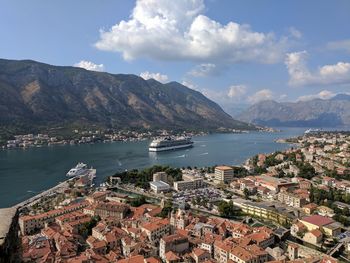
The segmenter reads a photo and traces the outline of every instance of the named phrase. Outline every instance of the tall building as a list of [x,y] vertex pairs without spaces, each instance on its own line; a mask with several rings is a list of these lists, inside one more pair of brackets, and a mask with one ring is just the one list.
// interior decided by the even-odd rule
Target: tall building
[[225,183],[229,183],[233,181],[234,175],[234,171],[232,167],[228,166],[218,166],[216,167],[215,168],[215,179],[218,181]]
[[156,172],[158,173],[154,173],[153,175],[153,179],[154,183],[156,181],[161,181],[165,182],[169,181],[167,179],[167,173],[165,172]]

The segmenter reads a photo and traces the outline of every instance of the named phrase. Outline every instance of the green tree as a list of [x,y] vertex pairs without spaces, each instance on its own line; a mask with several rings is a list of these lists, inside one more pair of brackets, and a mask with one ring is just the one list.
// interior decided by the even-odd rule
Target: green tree
[[133,199],[130,203],[130,205],[134,207],[138,207],[142,205],[147,203],[145,196],[140,196],[138,197]]
[[90,235],[92,234],[92,230],[97,224],[100,220],[100,217],[96,216],[94,217],[92,217],[90,221],[83,224],[81,228],[79,230],[79,234],[85,239]]
[[243,191],[245,198],[245,199],[249,199],[250,192],[249,191],[246,187]]
[[234,207],[233,202],[231,201],[227,203],[228,202],[223,201],[222,200],[218,206],[218,211],[219,209],[220,216],[227,218],[231,218],[235,217],[237,213],[236,214],[237,210]]
[[315,169],[314,168],[311,164],[303,162],[297,162],[296,165],[299,169],[299,176],[310,180],[311,179],[316,175]]
[[170,201],[166,201],[166,202],[162,210],[157,216],[164,218],[168,217],[169,213],[173,210],[173,203]]

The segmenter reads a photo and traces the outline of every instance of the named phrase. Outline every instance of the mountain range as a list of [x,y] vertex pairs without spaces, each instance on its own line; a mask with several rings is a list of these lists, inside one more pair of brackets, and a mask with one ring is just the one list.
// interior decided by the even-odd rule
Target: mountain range
[[236,116],[239,120],[259,125],[272,126],[297,127],[325,127],[346,126],[350,126],[350,95],[344,94],[339,94],[329,99],[315,99],[307,101],[289,102],[277,102],[272,100],[262,101],[251,106]]
[[201,93],[176,82],[171,82],[163,84],[153,79],[145,80],[139,76],[128,74],[112,74],[104,72],[89,71],[81,68],[64,66],[54,66],[29,60],[20,61],[0,59],[0,126],[3,130],[9,127],[19,131],[38,130],[54,127],[92,126],[121,129],[127,128],[144,129],[160,128],[173,129],[181,129],[214,130],[220,128],[254,129],[256,127],[234,119],[222,110],[220,106],[207,98]]

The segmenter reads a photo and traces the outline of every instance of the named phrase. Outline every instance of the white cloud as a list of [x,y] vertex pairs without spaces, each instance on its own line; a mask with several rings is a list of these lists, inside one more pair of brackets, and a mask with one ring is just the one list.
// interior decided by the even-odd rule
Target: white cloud
[[344,62],[338,62],[337,64],[329,65],[325,65],[319,68],[314,72],[310,72],[306,65],[306,61],[308,54],[306,51],[288,53],[286,58],[285,63],[287,67],[290,78],[289,85],[294,86],[317,85],[329,85],[349,83],[350,81],[350,63]]
[[289,30],[290,35],[295,38],[300,39],[302,37],[302,33],[300,31],[293,27],[290,27]]
[[195,90],[200,91],[198,88],[198,86],[194,84],[193,83],[186,80],[183,80],[181,84],[191,89]]
[[279,39],[272,33],[255,32],[248,25],[231,22],[223,25],[216,21],[204,15],[205,6],[203,0],[165,0],[161,1],[151,0],[137,0],[129,20],[119,22],[106,31],[100,30],[100,40],[94,45],[100,50],[116,52],[121,52],[125,60],[130,60],[141,57],[147,57],[162,60],[187,60],[202,63],[219,63],[223,64],[241,62],[275,63],[282,60],[287,44],[287,39],[283,37]]
[[198,65],[193,68],[188,74],[193,76],[196,77],[203,77],[215,75],[217,72],[218,74],[218,69],[216,65],[211,63],[204,63],[199,65]]
[[210,99],[220,104],[220,105],[224,105],[229,106],[227,105],[248,104],[246,103],[253,104],[261,101],[268,100],[275,100],[280,101],[286,99],[287,95],[283,94],[278,96],[272,91],[269,89],[262,89],[250,95],[247,94],[248,88],[246,85],[241,84],[239,85],[233,85],[226,89],[220,90],[206,89],[208,88],[201,89],[195,88],[199,91],[204,95]]
[[196,85],[194,89],[200,92],[207,97],[212,100],[220,104],[235,104],[245,102],[246,98],[246,93],[247,87],[244,85],[233,85],[226,89],[217,90],[205,88],[200,88]]
[[147,71],[140,73],[140,75],[143,79],[147,80],[150,79],[154,79],[160,82],[165,83],[168,81],[168,76],[160,73],[151,73]]
[[330,42],[327,44],[327,48],[331,50],[343,50],[347,52],[348,53],[350,53],[350,39],[347,39],[343,40]]
[[268,100],[272,100],[274,98],[274,94],[271,90],[267,89],[263,89],[258,91],[252,95],[247,98],[248,102],[252,104],[262,101]]
[[104,65],[102,64],[96,64],[90,61],[82,60],[81,61],[75,64],[74,63],[74,67],[78,67],[83,68],[87,70],[94,71],[104,71],[105,69]]
[[279,96],[279,101],[284,101],[288,98],[287,94],[283,94]]
[[224,102],[226,98],[225,97],[225,93],[223,91],[219,91],[210,89],[203,88],[198,90],[205,96],[214,101],[218,103],[220,103]]
[[227,96],[230,98],[235,98],[240,99],[246,94],[247,88],[245,85],[233,85],[232,87],[231,85],[228,91]]
[[337,94],[327,90],[324,90],[316,94],[314,94],[301,96],[296,100],[299,101],[307,101],[315,99],[329,99],[335,96]]

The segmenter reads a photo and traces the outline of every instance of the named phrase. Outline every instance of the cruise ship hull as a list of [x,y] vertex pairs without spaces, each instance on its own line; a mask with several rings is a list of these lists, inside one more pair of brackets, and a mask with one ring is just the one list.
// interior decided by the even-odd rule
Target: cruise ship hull
[[157,152],[168,151],[180,149],[189,148],[193,146],[193,143],[190,143],[186,144],[180,145],[165,147],[149,147],[149,151],[152,152]]

